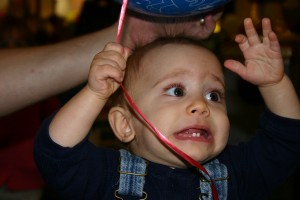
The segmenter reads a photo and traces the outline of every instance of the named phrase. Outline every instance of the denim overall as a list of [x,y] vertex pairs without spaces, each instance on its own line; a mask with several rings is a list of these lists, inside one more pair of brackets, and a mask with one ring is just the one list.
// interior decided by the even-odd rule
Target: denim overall
[[[138,197],[141,199],[147,199],[147,193],[143,191],[143,189],[145,182],[145,177],[147,174],[147,161],[140,157],[136,156],[125,150],[121,148],[120,153],[121,154],[120,161],[120,167],[119,171],[120,175],[119,185],[119,189],[115,191],[115,195],[117,199],[123,199],[119,196],[125,195],[129,195]],[[210,178],[213,180],[216,186],[218,193],[219,200],[223,200],[227,199],[228,183],[228,176],[227,167],[216,159],[215,159],[202,166],[208,171],[209,176],[201,171],[199,172],[203,175],[200,179],[200,187],[201,193],[199,196],[199,200],[212,200],[213,198],[211,189],[211,185]]]

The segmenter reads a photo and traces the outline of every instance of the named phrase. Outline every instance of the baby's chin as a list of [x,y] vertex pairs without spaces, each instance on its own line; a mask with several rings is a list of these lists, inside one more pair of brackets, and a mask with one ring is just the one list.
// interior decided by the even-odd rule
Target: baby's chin
[[[186,169],[186,168],[197,167],[195,166],[184,159],[182,158],[178,159],[177,161],[164,163],[165,164],[161,163],[160,164],[173,168]],[[211,159],[209,159],[202,161],[198,161],[194,159],[196,161],[201,165],[204,164],[210,160]]]
[[[158,160],[154,159],[150,160],[149,158],[149,161],[166,166],[173,168],[181,168],[181,169],[193,167],[193,165],[191,164],[186,160],[180,156],[175,153],[172,153],[174,154],[169,156],[164,159],[160,159]],[[211,157],[207,158],[203,160],[200,160],[196,158],[189,156],[189,157],[193,159],[197,162],[201,164],[206,162],[211,159],[213,158]]]
[[[198,163],[202,165],[214,159],[222,152],[224,148],[221,149],[212,153],[197,153],[189,154],[187,155]],[[177,161],[175,166],[174,164],[174,167],[181,168],[185,168],[193,166],[186,160],[178,155],[178,163]]]
[[[165,154],[165,156],[161,157],[156,157],[152,155],[137,155],[139,156],[153,163],[166,166],[173,168],[186,168],[191,166],[185,161],[185,160],[175,153],[170,150],[170,152],[169,154]],[[136,155],[138,154],[134,154]]]
[[188,162],[183,159],[179,158],[179,159],[172,161],[164,162],[160,162],[159,164],[167,166],[171,168],[176,168],[183,169],[191,167],[191,166]]
[[[148,154],[140,151],[136,152],[133,151],[134,154],[143,158],[151,162],[173,168],[189,168],[193,166],[186,160],[186,159],[170,149],[165,149],[165,151],[159,155]],[[192,152],[191,149],[184,151],[184,149],[181,150],[184,152],[190,158],[191,158],[202,165],[218,156],[223,150],[224,148],[222,144],[222,147],[219,147],[218,150],[214,149],[211,149],[211,151],[198,150],[198,151],[194,149]],[[159,156],[162,155],[164,156]]]

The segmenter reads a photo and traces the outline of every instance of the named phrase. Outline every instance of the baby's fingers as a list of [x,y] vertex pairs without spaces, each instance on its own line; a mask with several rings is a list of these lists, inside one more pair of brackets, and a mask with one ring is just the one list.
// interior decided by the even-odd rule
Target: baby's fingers
[[114,64],[116,63],[110,64],[112,63],[108,61],[97,65],[95,65],[91,68],[88,81],[88,85],[91,90],[96,93],[99,97],[103,99],[107,99],[112,93],[116,91],[116,90],[119,86],[119,83],[123,81],[124,73],[126,72],[119,67]]
[[268,18],[264,18],[262,21],[262,26],[263,38],[263,42],[267,45],[269,45],[269,35],[272,31],[271,23],[269,19]]
[[261,41],[258,34],[257,33],[253,23],[251,19],[252,18],[246,18],[244,21],[244,25],[246,36],[247,34],[248,41],[251,46],[257,44],[261,43]]
[[250,46],[250,45],[247,39],[244,35],[240,34],[238,34],[235,38],[235,42],[238,43],[239,46],[241,51],[243,52],[247,50]]
[[281,54],[281,51],[280,44],[276,35],[274,32],[270,32],[268,36],[269,40],[270,49],[273,51],[279,53],[277,54]]
[[[130,53],[130,50],[127,48],[125,48],[119,44],[115,43],[109,43],[104,47],[103,51],[99,52],[94,58],[93,62],[92,63],[92,67],[98,67],[102,68],[103,72],[106,72],[108,69],[105,68],[116,68],[117,70],[124,71],[126,67],[126,61]],[[106,67],[102,67],[105,65],[106,65]]]
[[123,56],[123,57],[126,61],[131,52],[129,48],[124,47],[120,44],[112,42],[110,43],[109,43],[104,47],[103,51],[113,51],[118,53]]
[[233,60],[229,59],[224,62],[224,66],[228,69],[237,74],[241,77],[246,77],[246,72],[247,74],[246,68],[243,64],[235,60]]
[[112,65],[108,64],[104,64],[97,67],[96,66],[92,72],[94,75],[94,80],[98,82],[103,81],[108,81],[106,80],[114,81],[117,83],[119,83],[123,81],[124,73],[125,73],[123,69],[122,71],[120,67],[116,67]]

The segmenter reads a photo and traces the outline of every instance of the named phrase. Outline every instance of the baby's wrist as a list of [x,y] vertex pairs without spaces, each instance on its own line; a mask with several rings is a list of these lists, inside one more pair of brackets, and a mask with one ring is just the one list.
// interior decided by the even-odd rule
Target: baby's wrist
[[96,100],[95,101],[107,102],[105,101],[107,101],[109,97],[103,95],[96,91],[87,84],[83,89],[84,90],[85,90],[86,95],[90,97],[88,98],[92,98]]
[[288,118],[299,119],[300,117],[299,113],[300,109],[299,99],[296,92],[294,87],[291,81],[287,75],[284,75],[281,81],[278,83],[274,85],[266,87],[259,88],[262,95],[265,103],[267,107],[268,107],[270,111],[280,116],[286,117]]
[[260,89],[270,89],[275,88],[281,85],[285,85],[284,82],[285,82],[289,79],[287,75],[285,74],[283,74],[283,76],[278,81],[271,83],[259,85],[257,87]]

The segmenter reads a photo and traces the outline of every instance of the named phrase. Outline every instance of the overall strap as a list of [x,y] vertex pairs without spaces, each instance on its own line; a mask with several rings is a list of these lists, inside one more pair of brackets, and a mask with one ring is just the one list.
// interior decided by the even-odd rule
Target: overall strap
[[[140,157],[136,156],[125,150],[121,148],[120,153],[120,167],[119,171],[120,175],[119,188],[116,192],[120,195],[129,195],[138,197],[142,198],[145,195],[147,199],[147,193],[143,192],[143,188],[145,183],[145,177],[147,174],[147,167],[148,163]],[[228,172],[227,168],[224,164],[220,163],[218,159],[215,159],[203,165],[203,166],[208,172],[210,177],[214,182],[216,186],[218,193],[219,200],[227,200],[228,184]],[[200,180],[200,188],[201,192],[199,200],[209,200],[213,199],[211,188],[211,183],[209,178],[206,174],[199,170],[203,176]]]
[[[215,159],[211,161],[203,165],[203,166],[207,171],[210,177],[214,182],[216,186],[218,194],[219,200],[225,200],[227,199],[228,187],[228,171],[226,165],[220,163],[218,159]],[[212,194],[211,187],[211,183],[209,179],[206,174],[202,173],[203,177],[200,181],[200,185],[201,195],[200,199],[203,200],[209,200],[213,199]]]
[[147,173],[147,165],[148,165],[147,161],[146,161],[140,157],[134,155],[127,151],[121,148],[120,152],[121,156],[120,157],[120,167],[119,171],[120,175],[119,188],[116,192],[120,195],[129,195],[138,197],[142,197],[144,195],[143,190],[145,182],[145,177]]

